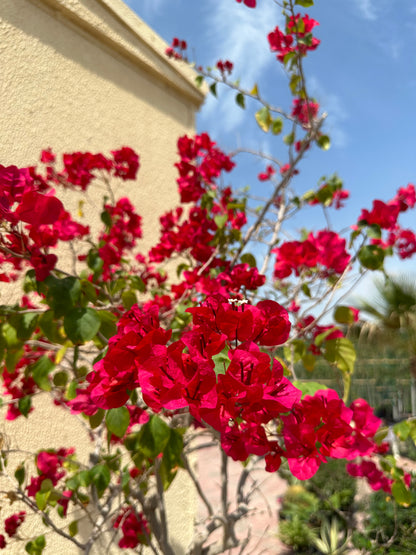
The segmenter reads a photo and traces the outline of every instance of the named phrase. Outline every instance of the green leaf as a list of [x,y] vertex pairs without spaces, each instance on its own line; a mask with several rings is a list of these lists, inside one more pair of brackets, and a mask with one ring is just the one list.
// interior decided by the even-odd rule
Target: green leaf
[[244,253],[244,254],[240,256],[240,259],[241,263],[245,263],[249,265],[251,268],[255,268],[257,267],[257,263],[255,257],[250,253]]
[[65,397],[69,400],[71,400],[75,398],[76,396],[76,390],[78,386],[78,382],[75,380],[69,384],[69,385],[67,389]]
[[51,275],[49,275],[44,282],[48,286],[48,290],[46,296],[48,302],[50,306],[54,311],[56,316],[59,317],[66,314],[75,307],[80,298],[81,290],[81,281],[75,277],[69,276],[62,279],[59,279]]
[[299,74],[293,73],[291,78],[290,81],[289,86],[292,93],[295,96],[298,91],[298,86],[301,80],[301,78]]
[[45,492],[39,491],[36,493],[35,498],[37,507],[42,511],[46,508],[51,492],[50,490]]
[[404,480],[396,480],[393,484],[391,490],[394,498],[397,503],[404,506],[410,506],[412,498],[410,490],[407,489],[403,481]]
[[0,328],[0,365],[2,361],[3,360],[6,347],[6,343],[4,338],[1,332],[1,325]]
[[37,282],[34,268],[26,272],[24,279],[23,287],[23,291],[26,293],[37,291]]
[[314,343],[317,347],[321,347],[322,345],[329,335],[331,335],[337,328],[333,327],[335,328],[330,328],[321,333],[316,336],[314,340]]
[[25,341],[29,339],[37,326],[38,314],[34,313],[25,313],[23,314],[16,314],[12,315],[9,319],[10,324],[16,329],[17,337],[21,340]]
[[103,259],[99,256],[99,253],[95,250],[91,249],[88,254],[87,257],[87,264],[90,269],[94,272],[94,274],[100,273],[103,268],[104,263]]
[[23,349],[17,349],[19,350],[8,351],[6,354],[5,359],[5,363],[6,367],[9,372],[13,372],[14,371],[17,364],[25,354]]
[[79,471],[78,477],[77,475],[79,486],[85,487],[88,487],[91,483],[91,476],[89,471],[88,470],[84,470],[80,472]]
[[229,348],[227,345],[221,352],[217,354],[212,356],[212,359],[215,365],[214,370],[217,377],[220,374],[225,374],[228,367],[231,361],[228,355]]
[[[306,351],[306,346],[304,341],[299,339],[294,339],[290,346],[284,346],[284,355],[286,359],[291,361],[294,363],[299,362],[304,355]],[[293,356],[293,361],[291,360]]]
[[38,536],[35,540],[31,541],[28,542],[25,546],[25,551],[31,555],[41,555],[41,554],[43,550],[46,546],[46,541],[44,535],[40,535],[42,536]]
[[121,295],[123,305],[126,310],[129,310],[133,305],[137,304],[137,298],[136,293],[132,290],[125,290],[127,291],[123,291],[122,296]]
[[98,312],[91,308],[75,308],[65,315],[64,320],[64,329],[69,339],[75,344],[84,343],[94,338],[98,331],[101,325],[101,321]]
[[50,492],[53,488],[53,484],[51,479],[47,478],[46,478],[42,481],[41,485],[40,490],[42,493]]
[[326,151],[327,150],[329,150],[330,146],[330,138],[326,135],[321,135],[317,141],[316,141],[318,146],[322,149]]
[[76,520],[70,523],[68,527],[69,533],[70,536],[73,537],[78,533],[78,521]]
[[25,479],[26,471],[25,473],[25,468],[23,464],[20,464],[16,469],[14,475],[16,479],[18,482],[19,486],[23,486],[22,485]]
[[51,389],[51,384],[49,379],[49,375],[55,367],[55,365],[46,355],[42,355],[34,364],[29,367],[32,374],[34,380],[41,390],[50,391]]
[[255,118],[259,126],[264,132],[268,132],[271,124],[272,124],[272,117],[271,117],[269,109],[267,107],[263,107],[255,113]]
[[404,420],[394,425],[393,430],[395,434],[401,441],[405,441],[408,437],[410,433],[410,427],[408,422]]
[[101,216],[101,221],[109,228],[113,227],[112,226],[112,221],[111,216],[107,210],[105,210],[101,213],[100,218]]
[[26,417],[27,417],[30,411],[31,407],[31,398],[30,396],[26,396],[21,398],[20,398],[18,402],[18,408],[22,415]]
[[136,290],[142,293],[146,292],[146,286],[143,280],[138,276],[130,276],[130,281],[132,289]]
[[90,474],[92,482],[97,490],[97,497],[101,498],[109,484],[111,479],[111,475],[109,470],[107,466],[103,465],[97,465],[90,470]]
[[382,231],[380,226],[376,224],[366,225],[366,229],[367,235],[368,237],[377,239],[381,239],[382,235]]
[[276,119],[272,120],[271,129],[272,134],[276,135],[280,134],[283,128],[283,120],[280,118],[274,118]]
[[116,334],[117,328],[116,321],[117,323],[117,318],[114,314],[109,311],[105,310],[98,311],[98,315],[101,321],[100,329],[100,333],[101,333],[108,339]]
[[53,378],[53,382],[55,386],[60,387],[65,387],[68,382],[69,377],[68,376],[67,372],[63,371],[61,371],[54,374]]
[[8,349],[13,349],[17,348],[21,345],[21,341],[17,338],[17,330],[9,323],[7,322],[2,325],[2,335],[5,341],[6,345]]
[[190,268],[189,264],[185,263],[182,263],[178,265],[176,269],[176,273],[178,278],[181,276],[182,272],[187,270]]
[[235,98],[235,100],[238,106],[239,106],[243,109],[245,109],[245,97],[242,93],[238,93]]
[[122,279],[121,277],[112,282],[108,282],[108,286],[111,294],[114,295],[125,290],[126,288],[126,279],[123,277]]
[[295,137],[293,132],[289,134],[284,136],[283,138],[283,142],[287,145],[289,145],[293,144],[294,140]]
[[128,494],[129,492],[130,476],[129,471],[125,468],[124,468],[122,473],[120,483],[123,491]]
[[215,81],[210,85],[209,89],[213,96],[217,97],[217,83]]
[[90,415],[89,418],[90,425],[92,429],[94,429],[98,427],[101,423],[104,417],[105,412],[103,409],[99,409],[94,415]]
[[293,385],[302,392],[302,398],[306,396],[307,395],[313,396],[317,391],[329,389],[327,387],[317,382],[307,381],[309,382],[303,382],[296,380],[294,382],[293,380]]
[[361,248],[358,254],[358,258],[362,266],[368,269],[373,270],[377,270],[382,268],[385,256],[385,253],[383,249],[377,245],[366,245]]
[[416,423],[413,419],[412,421],[409,421],[410,432],[410,436],[413,441],[415,444],[416,446]]
[[330,362],[335,363],[338,368],[341,372],[351,374],[353,373],[356,356],[356,352],[351,341],[345,338],[338,338],[336,339],[326,340],[325,347],[324,357]]
[[311,292],[309,286],[305,283],[303,283],[301,288],[303,293],[309,298],[311,298]]
[[341,305],[336,308],[336,309],[334,313],[334,319],[337,323],[350,325],[354,323],[354,319],[355,317],[354,313],[351,309],[350,307]]
[[[305,33],[305,24],[303,18],[299,18],[296,25],[296,29],[297,33],[301,34]],[[303,43],[301,42],[304,37],[298,37],[298,42]]]
[[295,5],[299,5],[306,8],[310,7],[314,5],[314,0],[296,0],[295,3]]
[[40,535],[42,536],[38,536],[34,541],[35,544],[37,548],[39,548],[43,549],[46,545],[46,541],[44,535]]
[[204,81],[204,77],[202,75],[198,75],[197,77],[196,75],[195,82],[198,87],[201,87]]
[[74,475],[65,482],[65,487],[71,490],[71,491],[75,491],[79,488],[80,484],[79,477],[78,475]]
[[86,279],[82,279],[80,283],[81,283],[81,293],[85,298],[87,302],[95,303],[97,299],[97,292],[95,287],[91,282]]
[[312,372],[314,369],[316,362],[316,358],[312,353],[308,352],[307,352],[303,355],[302,360],[302,362],[304,366],[307,371]]
[[214,217],[214,221],[218,228],[221,229],[224,227],[228,219],[228,215],[226,214],[222,214],[224,215],[218,215]]
[[145,456],[149,458],[155,458],[161,453],[169,440],[170,436],[170,428],[161,418],[155,415],[152,415],[148,422],[143,426],[140,434],[138,447]]
[[125,406],[117,408],[111,409],[107,411],[105,419],[107,428],[111,433],[118,437],[123,437],[127,429],[130,422],[130,415],[128,410]]
[[284,65],[288,65],[293,67],[294,64],[296,60],[296,53],[293,51],[291,51],[286,54],[283,59]]
[[47,339],[54,343],[62,343],[62,338],[60,335],[58,330],[59,326],[58,322],[55,317],[55,314],[53,310],[48,310],[39,317],[38,323],[40,328]]

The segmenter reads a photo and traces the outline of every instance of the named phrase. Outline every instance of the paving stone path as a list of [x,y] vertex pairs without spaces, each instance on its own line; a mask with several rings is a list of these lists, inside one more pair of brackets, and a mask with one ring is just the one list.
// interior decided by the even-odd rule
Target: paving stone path
[[[237,531],[245,535],[250,531],[251,537],[243,555],[288,555],[292,553],[277,538],[279,499],[284,493],[287,487],[287,483],[275,473],[267,473],[264,469],[255,472],[254,476],[258,486],[252,498],[250,506],[255,508],[254,512],[249,514],[248,518],[241,519],[236,527]],[[204,492],[215,510],[220,507],[220,458],[217,447],[201,449],[198,458],[198,473]],[[232,503],[232,508],[235,508],[236,490],[242,467],[241,463],[235,462],[230,459],[228,467],[228,481],[229,497]],[[199,509],[199,518],[203,519],[207,511],[201,501]],[[235,548],[227,551],[227,555],[236,555],[240,553],[240,548]],[[253,484],[247,484],[249,488]]]

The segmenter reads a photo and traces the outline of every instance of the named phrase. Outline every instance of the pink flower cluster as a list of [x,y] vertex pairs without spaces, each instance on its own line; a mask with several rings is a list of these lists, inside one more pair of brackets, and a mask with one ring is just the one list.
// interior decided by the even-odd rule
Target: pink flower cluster
[[312,101],[308,101],[304,99],[295,98],[293,101],[293,107],[291,115],[299,121],[306,130],[317,117],[319,109],[319,103]]
[[374,200],[372,210],[363,209],[358,222],[359,226],[377,226],[382,230],[387,230],[389,233],[386,240],[378,239],[372,239],[372,243],[380,246],[386,249],[391,248],[395,248],[400,258],[405,259],[410,257],[416,253],[416,235],[412,230],[401,228],[398,222],[399,215],[414,207],[416,203],[416,193],[414,184],[408,184],[408,186],[400,188],[395,197],[386,203],[380,200]]
[[[21,510],[20,512],[16,513],[5,519],[4,524],[5,531],[9,538],[13,538],[16,534],[19,528],[25,520],[26,512]],[[0,549],[5,549],[7,546],[6,537],[2,534],[0,534]]]
[[56,247],[59,241],[70,241],[84,237],[89,234],[89,227],[74,221],[64,208],[62,203],[55,195],[54,185],[62,185],[66,187],[80,187],[84,192],[96,175],[93,171],[102,171],[118,177],[124,180],[135,179],[139,164],[138,156],[130,147],[124,147],[119,150],[112,151],[113,159],[108,158],[101,154],[81,153],[63,154],[64,170],[58,174],[53,167],[55,156],[49,149],[42,152],[41,160],[47,164],[45,177],[38,174],[34,167],[20,169],[15,166],[4,167],[0,165],[0,224],[2,231],[0,238],[0,263],[10,265],[12,270],[0,274],[0,281],[12,281],[17,279],[25,264],[33,266],[37,281],[43,281],[56,266],[57,256],[49,250]]
[[336,392],[328,389],[316,392],[314,396],[307,396],[298,403],[292,413],[282,417],[284,425],[283,431],[289,467],[294,476],[300,479],[308,479],[314,475],[322,462],[326,462],[328,457],[351,460],[359,456],[370,455],[378,449],[373,437],[382,422],[374,416],[371,407],[362,399],[357,399],[347,408]]
[[26,489],[29,496],[34,497],[41,488],[43,481],[47,479],[51,481],[54,487],[66,475],[66,471],[62,468],[66,458],[74,453],[74,448],[61,448],[57,450],[40,451],[36,458],[36,464],[38,472],[38,476],[32,477],[30,482]]
[[255,8],[256,6],[256,0],[241,0],[237,0],[238,3],[241,3],[243,1],[243,2],[247,7],[251,8]]
[[265,276],[260,275],[256,268],[243,263],[233,265],[218,253],[218,241],[226,241],[230,244],[239,238],[240,230],[246,221],[245,205],[235,200],[230,187],[220,189],[215,181],[223,171],[230,172],[234,165],[230,158],[217,148],[207,134],[203,133],[193,139],[186,136],[179,139],[178,148],[181,160],[176,165],[179,172],[178,185],[182,204],[192,204],[187,210],[181,206],[165,214],[160,218],[161,226],[161,236],[159,242],[149,251],[149,263],[160,262],[182,253],[190,254],[196,265],[192,268],[184,268],[182,282],[171,285],[171,290],[175,298],[181,298],[193,290],[208,295],[218,293],[227,296],[231,293],[236,294],[243,288],[253,291],[265,283]]
[[319,190],[312,197],[307,200],[308,204],[313,205],[322,204],[325,206],[333,206],[336,210],[344,207],[343,201],[349,198],[349,192],[340,188],[335,188],[329,184],[326,183],[319,188]]
[[111,152],[113,159],[109,158],[100,153],[94,154],[87,152],[78,152],[63,155],[64,170],[56,176],[63,181],[78,187],[85,191],[95,176],[95,171],[100,170],[111,174],[124,180],[135,180],[140,164],[138,154],[129,147],[121,147],[123,148]]
[[298,241],[286,242],[271,251],[276,255],[276,259],[274,269],[274,276],[278,279],[283,279],[290,276],[294,272],[298,277],[302,272],[316,268],[325,268],[323,275],[328,276],[334,274],[342,274],[346,269],[351,258],[346,249],[346,241],[337,235],[334,231],[322,230],[315,234],[311,233],[305,241]]
[[[381,489],[385,492],[389,494],[391,493],[391,487],[393,483],[392,479],[387,477],[377,466],[373,461],[365,459],[358,463],[349,463],[346,465],[346,469],[349,474],[354,477],[365,477],[371,488],[376,491]],[[408,485],[410,484],[410,480],[408,480]]]
[[185,136],[178,139],[178,150],[181,161],[175,164],[179,173],[178,183],[181,202],[187,203],[199,200],[206,191],[215,186],[214,180],[219,177],[222,171],[230,172],[235,166],[234,162],[217,147],[215,142],[212,141],[207,133],[203,133],[192,138]]
[[187,48],[187,44],[185,40],[181,40],[176,37],[172,40],[171,47],[170,45],[167,49],[166,47],[165,53],[167,56],[176,60],[181,60],[184,56],[184,52],[185,52]]
[[219,60],[216,64],[217,68],[224,77],[226,73],[231,74],[231,73],[233,69],[233,63],[228,60]]
[[316,49],[321,41],[311,35],[313,28],[319,24],[317,21],[311,18],[306,14],[303,16],[297,14],[288,18],[286,26],[286,33],[282,32],[278,26],[273,31],[269,33],[268,38],[269,44],[272,51],[277,52],[277,59],[284,64],[286,55],[292,53],[298,53],[304,57],[308,51]]
[[150,531],[147,522],[142,513],[137,513],[132,506],[128,506],[123,508],[118,515],[113,524],[113,528],[117,529],[121,529],[123,535],[118,544],[120,548],[128,548],[133,549],[140,544],[148,544],[147,540],[150,536]]
[[[87,376],[89,384],[87,390],[91,404],[98,408],[108,409],[122,406],[128,401],[131,391],[140,386],[145,403],[154,412],[188,410],[199,425],[209,425],[220,433],[223,450],[235,460],[246,460],[250,454],[265,456],[266,470],[273,471],[280,467],[281,457],[287,457],[293,475],[303,479],[310,477],[328,457],[353,459],[358,456],[370,455],[376,448],[372,438],[380,423],[364,400],[356,400],[348,409],[333,390],[326,390],[300,400],[301,394],[283,375],[283,368],[279,362],[260,350],[259,346],[270,347],[284,343],[289,336],[290,326],[287,312],[274,301],[263,301],[254,306],[237,300],[227,302],[219,296],[208,298],[201,306],[188,309],[193,318],[193,327],[183,333],[180,339],[170,343],[171,332],[160,327],[156,306],[144,312],[135,306],[121,319],[117,335],[111,339],[106,356],[96,364],[92,373]],[[273,422],[280,421],[284,424],[281,433]]]
[[134,248],[138,239],[142,237],[141,216],[137,215],[133,206],[128,198],[122,198],[117,201],[115,205],[106,204],[104,208],[109,219],[110,223],[106,231],[100,234],[99,239],[100,246],[98,252],[101,258],[104,262],[102,279],[106,280],[110,277],[115,268],[120,267],[123,256]]
[[[271,363],[269,355],[260,351],[258,345],[270,346],[286,342],[291,327],[286,311],[274,301],[263,301],[254,306],[246,304],[229,303],[220,297],[211,297],[199,307],[187,309],[192,314],[194,326],[183,333],[180,339],[169,344],[171,333],[160,327],[155,306],[143,313],[136,307],[121,319],[117,335],[110,342],[108,353],[94,368],[94,372],[87,376],[91,401],[98,407],[106,409],[124,405],[133,389],[140,386],[145,403],[156,413],[164,409],[174,411],[187,408],[198,422],[208,424],[220,432],[223,449],[236,460],[245,460],[250,453],[273,456],[278,446],[266,436],[265,425],[282,413],[287,412],[300,397],[300,392],[284,377],[281,365],[275,360]],[[225,350],[224,362],[216,363],[214,357]]]

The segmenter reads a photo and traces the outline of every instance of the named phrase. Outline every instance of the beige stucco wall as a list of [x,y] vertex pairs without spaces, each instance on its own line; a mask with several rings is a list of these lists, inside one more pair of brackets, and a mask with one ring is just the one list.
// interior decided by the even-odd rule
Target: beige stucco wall
[[[116,191],[117,196],[130,196],[143,218],[143,249],[153,244],[157,236],[159,215],[177,202],[175,163],[177,136],[193,132],[195,113],[204,97],[194,85],[194,76],[191,70],[171,62],[164,55],[166,44],[119,0],[0,0],[0,142],[0,163],[4,165],[15,164],[21,166],[35,164],[42,148],[50,146],[57,153],[76,151],[105,152],[128,144],[140,153],[141,167],[137,183]],[[74,445],[85,461],[89,450],[88,436],[81,423],[60,409],[51,408],[40,395],[35,402],[36,410],[27,421],[20,419],[12,423],[1,422],[1,432],[8,436],[12,444],[28,450]],[[188,485],[179,481],[176,487],[181,494],[171,497],[170,504],[175,507],[171,531],[178,545],[187,543],[190,538],[195,501]],[[44,553],[55,555],[77,553],[77,549],[66,543],[50,543],[48,535],[48,546]],[[85,221],[90,224],[97,200],[92,192],[85,208]],[[29,537],[34,518],[30,517],[22,532]],[[7,302],[5,286],[0,285],[0,303]],[[9,547],[8,553],[23,553],[21,544],[15,548]],[[96,553],[104,553],[102,546]]]
[[141,165],[138,183],[124,190],[130,194],[144,217],[144,237],[154,234],[160,212],[176,201],[174,162],[177,136],[193,130],[195,112],[204,97],[194,86],[192,72],[184,66],[173,64],[164,56],[165,43],[119,0],[2,0],[0,4],[0,31],[1,103],[0,120],[1,140],[0,163],[22,165],[35,163],[42,147],[52,146],[57,152],[83,150],[107,152],[123,145],[131,146],[140,153]]

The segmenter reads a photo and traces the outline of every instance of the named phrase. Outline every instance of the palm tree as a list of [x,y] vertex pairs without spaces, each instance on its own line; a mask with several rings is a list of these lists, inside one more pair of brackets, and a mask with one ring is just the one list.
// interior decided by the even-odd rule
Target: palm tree
[[409,368],[411,376],[411,401],[412,415],[416,416],[416,280],[415,276],[410,275],[386,276],[374,280],[375,293],[372,299],[368,300],[361,299],[356,303],[356,307],[373,317],[374,321],[366,325],[370,336],[388,344],[393,342],[399,346],[404,346],[409,356]]

